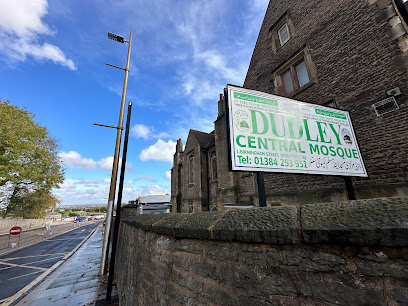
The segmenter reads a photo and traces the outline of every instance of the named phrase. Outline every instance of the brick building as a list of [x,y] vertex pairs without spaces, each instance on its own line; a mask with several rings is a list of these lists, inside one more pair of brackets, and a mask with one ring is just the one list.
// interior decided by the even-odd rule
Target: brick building
[[[352,178],[357,198],[408,196],[408,34],[406,2],[398,0],[355,0],[319,1],[275,0],[270,2],[256,44],[244,84],[246,88],[287,97],[305,102],[327,106],[349,111],[368,174],[366,178]],[[226,127],[223,100],[218,101],[218,114],[212,134],[191,130],[184,150],[181,140],[178,141],[172,171],[172,195],[173,211],[183,212],[216,209],[223,209],[229,205],[258,206],[257,181],[254,173],[228,171],[226,139]],[[266,173],[264,179],[268,206],[317,202],[347,199],[344,178],[335,176]]]

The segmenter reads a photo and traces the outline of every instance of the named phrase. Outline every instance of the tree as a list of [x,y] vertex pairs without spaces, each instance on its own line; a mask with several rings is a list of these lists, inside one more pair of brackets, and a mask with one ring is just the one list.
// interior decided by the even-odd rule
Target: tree
[[59,184],[63,182],[64,176],[64,170],[57,151],[58,145],[57,141],[50,136],[46,128],[40,125],[34,121],[34,115],[24,108],[18,108],[17,106],[11,105],[9,101],[4,102],[0,100],[0,188],[9,195],[0,197],[0,209],[4,217],[11,211],[15,203],[23,203],[28,207],[29,203],[39,205],[38,198],[45,198],[48,194],[48,200],[52,200],[51,188],[59,188]]
[[51,208],[54,208],[60,201],[53,195],[49,193],[42,190],[37,190],[30,192],[23,192],[17,196],[11,198],[10,202],[8,206],[8,212],[16,217],[31,218],[35,218],[44,217],[47,215],[47,211]]
[[72,211],[64,210],[60,210],[56,209],[55,212],[60,213],[63,218],[65,217],[69,217],[69,213]]

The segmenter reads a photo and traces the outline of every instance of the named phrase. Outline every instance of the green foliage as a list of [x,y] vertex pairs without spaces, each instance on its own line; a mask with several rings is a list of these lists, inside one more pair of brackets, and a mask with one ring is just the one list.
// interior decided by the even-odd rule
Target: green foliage
[[75,217],[80,216],[80,214],[76,212],[70,212],[69,215],[69,217]]
[[0,204],[0,208],[4,217],[17,207],[25,207],[32,212],[36,211],[31,205],[45,207],[56,198],[51,194],[51,188],[58,188],[58,185],[63,182],[64,176],[64,170],[57,151],[58,145],[55,139],[50,136],[46,128],[40,125],[34,121],[34,115],[24,108],[18,108],[17,106],[11,105],[9,101],[4,102],[0,100],[0,187],[7,187],[13,191],[11,197],[3,197]]
[[64,210],[55,210],[55,212],[60,213],[62,218],[66,217],[70,217],[69,216],[70,211]]
[[9,214],[16,217],[31,218],[42,218],[46,216],[48,211],[56,206],[60,202],[57,198],[51,194],[42,190],[37,190],[32,192],[20,191],[16,196],[12,197],[8,206],[8,210]]
[[106,204],[105,206],[99,206],[87,208],[84,210],[87,212],[106,212],[107,208]]

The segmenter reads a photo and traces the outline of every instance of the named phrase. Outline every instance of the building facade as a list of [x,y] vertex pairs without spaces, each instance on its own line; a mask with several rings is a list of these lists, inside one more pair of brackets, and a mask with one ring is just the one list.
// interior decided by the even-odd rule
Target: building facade
[[[318,1],[275,0],[270,2],[257,41],[243,87],[306,102],[349,111],[362,156],[369,177],[352,179],[357,198],[408,196],[408,40],[407,11],[403,2],[399,0],[358,0]],[[228,171],[225,117],[223,99],[219,99],[218,114],[212,134],[191,130],[184,150],[180,139],[178,143],[172,170],[172,195],[173,211],[186,212],[226,208],[234,205],[243,206],[259,205],[257,177],[254,173]],[[347,199],[344,178],[335,176],[265,173],[264,181],[268,206],[342,200]]]

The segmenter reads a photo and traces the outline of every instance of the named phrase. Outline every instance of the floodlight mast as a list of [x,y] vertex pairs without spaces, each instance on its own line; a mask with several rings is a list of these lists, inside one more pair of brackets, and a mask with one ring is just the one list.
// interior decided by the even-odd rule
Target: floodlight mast
[[115,67],[121,69],[125,71],[124,83],[123,87],[121,105],[119,118],[119,122],[117,128],[117,133],[114,157],[113,162],[109,196],[108,203],[105,226],[105,230],[102,249],[101,261],[99,275],[105,275],[107,271],[106,258],[107,260],[109,236],[112,220],[112,215],[115,197],[117,178],[119,158],[120,151],[121,139],[123,127],[123,121],[125,104],[129,69],[130,55],[131,51],[132,35],[132,26],[130,32],[129,41],[126,41],[123,37],[112,33],[108,33],[108,37],[113,40],[123,43],[128,42],[128,51],[127,55],[126,68]]

